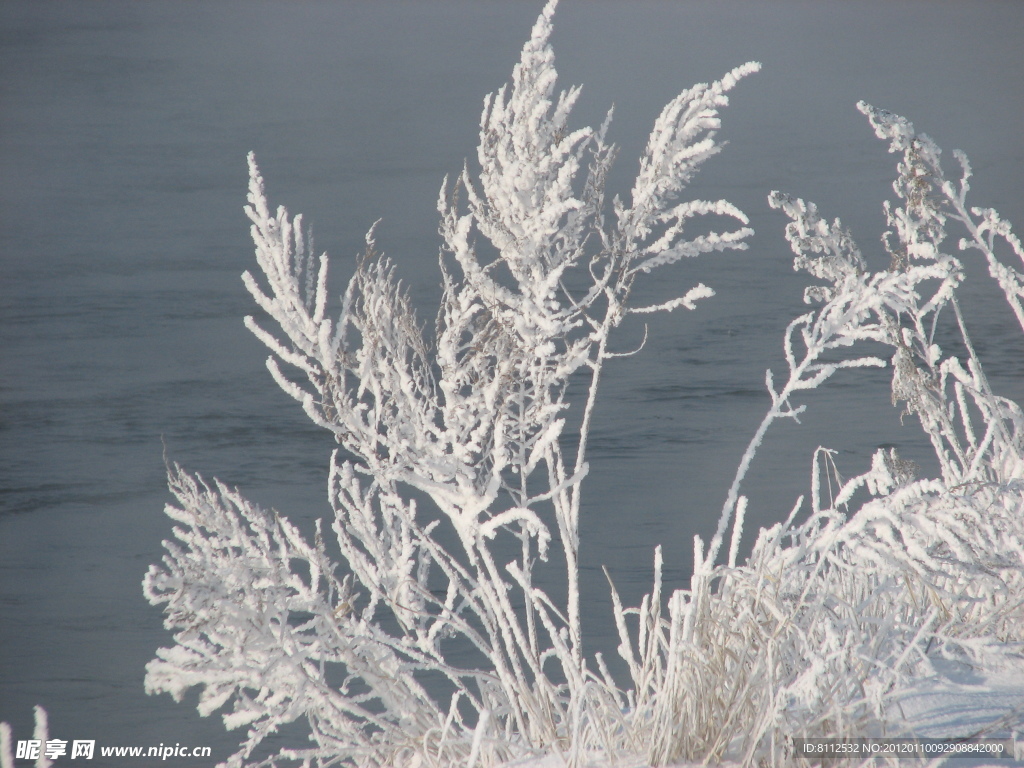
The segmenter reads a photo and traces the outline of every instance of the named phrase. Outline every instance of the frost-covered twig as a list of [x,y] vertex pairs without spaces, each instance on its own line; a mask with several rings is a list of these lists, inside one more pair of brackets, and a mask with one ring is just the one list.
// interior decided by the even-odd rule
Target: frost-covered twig
[[[895,270],[911,272],[917,262],[938,267],[948,275],[929,302],[893,309],[900,329],[893,361],[893,399],[906,401],[908,412],[918,415],[936,450],[946,480],[950,485],[998,478],[1019,464],[1024,453],[1022,411],[1017,405],[993,393],[972,342],[955,290],[963,278],[960,260],[941,251],[947,237],[946,222],[951,219],[963,225],[972,237],[959,240],[960,249],[982,251],[990,271],[1019,320],[1023,274],[995,259],[994,239],[997,234],[1005,239],[1020,257],[1020,241],[993,210],[967,212],[966,203],[970,166],[964,153],[955,153],[964,171],[958,189],[945,178],[940,162],[941,149],[926,135],[916,132],[911,122],[904,118],[861,102],[857,106],[869,119],[878,137],[890,141],[890,151],[904,155],[894,189],[902,204],[898,209],[886,204],[886,214],[891,228],[884,238]],[[939,312],[946,303],[951,306],[967,353],[966,367],[956,357],[944,357],[933,339]],[[979,433],[973,421],[985,424],[986,431]],[[972,419],[971,408],[981,412]]]

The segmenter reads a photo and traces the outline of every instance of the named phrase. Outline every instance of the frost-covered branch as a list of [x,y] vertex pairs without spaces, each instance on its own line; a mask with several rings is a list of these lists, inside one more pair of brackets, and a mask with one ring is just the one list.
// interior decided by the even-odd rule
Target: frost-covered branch
[[940,225],[948,217],[965,226],[969,236],[958,241],[960,250],[975,250],[984,255],[990,274],[1003,291],[1018,321],[1024,330],[1024,311],[1020,302],[1024,296],[1024,274],[999,260],[995,253],[997,241],[1001,239],[1010,247],[1014,255],[1024,263],[1024,247],[1008,222],[1004,221],[994,209],[969,207],[966,201],[972,170],[967,156],[958,149],[953,153],[961,168],[961,178],[957,184],[946,178],[940,163],[940,150],[927,135],[916,133],[911,121],[860,101],[857,108],[868,117],[878,137],[890,141],[890,152],[902,152],[905,158],[903,175],[894,185],[896,192],[918,211],[930,210],[936,213]]

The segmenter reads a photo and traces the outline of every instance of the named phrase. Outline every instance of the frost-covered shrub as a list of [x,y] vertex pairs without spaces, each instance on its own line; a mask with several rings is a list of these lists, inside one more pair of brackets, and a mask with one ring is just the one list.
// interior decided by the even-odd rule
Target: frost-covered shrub
[[[957,153],[963,174],[958,186],[944,178],[937,146],[904,119],[861,103],[876,132],[902,158],[894,188],[898,201],[884,205],[889,227],[882,240],[891,262],[887,270],[872,272],[841,222],[826,223],[811,204],[774,191],[768,201],[792,219],[785,232],[795,255],[794,267],[822,281],[806,289],[805,301],[817,308],[791,322],[783,339],[790,375],[781,388],[766,374],[772,405],[744,456],[707,552],[697,538],[691,589],[672,594],[663,619],[659,560],[655,589],[636,611],[616,610],[622,645],[633,678],[629,731],[647,734],[648,758],[655,765],[683,758],[714,762],[727,758],[747,764],[785,764],[791,759],[793,738],[896,735],[908,728],[899,710],[900,697],[913,682],[931,676],[939,658],[990,671],[1024,667],[1024,414],[1018,405],[992,393],[972,344],[955,292],[965,277],[960,258],[945,252],[948,222],[966,231],[957,248],[982,253],[992,274],[1020,321],[1024,274],[996,259],[997,239],[1024,261],[1022,245],[994,210],[967,208],[969,164]],[[892,370],[892,399],[918,418],[938,456],[941,478],[915,479],[916,467],[892,451],[877,451],[869,471],[844,483],[835,470],[831,451],[821,448],[815,454],[809,518],[795,522],[804,501],[799,499],[787,521],[761,531],[746,564],[735,562],[747,502],[737,491],[767,427],[778,418],[796,418],[804,409],[792,401],[798,392],[819,386],[840,369],[884,365]],[[952,314],[967,356],[962,361],[934,342],[942,309]],[[856,346],[868,340],[889,348],[891,359],[856,355]],[[731,524],[731,544],[725,563],[718,557]],[[638,617],[639,631],[631,634],[625,620],[630,612]],[[858,490],[869,497],[850,510]]]
[[[616,150],[606,139],[611,113],[598,129],[568,127],[579,88],[558,93],[549,39],[554,2],[547,4],[508,85],[485,99],[475,173],[468,168],[442,186],[440,199],[443,295],[433,337],[428,342],[390,262],[376,251],[374,229],[335,318],[329,317],[328,259],[312,253],[300,218],[268,205],[260,172],[250,156],[249,214],[260,275],[244,274],[245,284],[266,316],[245,323],[272,352],[267,364],[274,378],[342,446],[332,455],[328,495],[334,518],[308,543],[285,517],[261,509],[230,488],[171,467],[169,484],[179,503],[167,512],[178,524],[163,565],[151,568],[143,584],[149,601],[162,605],[176,641],[147,666],[146,690],[180,696],[200,686],[199,711],[205,715],[226,707],[225,725],[248,728],[248,737],[228,764],[243,765],[267,736],[293,721],[307,721],[312,744],[280,752],[258,764],[474,765],[553,751],[574,763],[593,746],[616,746],[622,718],[617,688],[602,664],[583,659],[578,584],[579,519],[590,420],[611,333],[629,313],[670,311],[714,294],[703,284],[660,306],[630,307],[633,282],[650,271],[702,253],[745,247],[747,218],[727,201],[685,200],[681,194],[701,164],[720,150],[715,138],[729,89],[760,65],[744,64],[717,82],[687,89],[665,107],[654,126],[629,199],[605,200],[605,180]],[[564,568],[565,600],[549,595],[534,579],[537,564],[550,559]],[[586,386],[578,435],[564,435],[570,378]],[[740,221],[738,229],[687,236],[691,219],[710,215]],[[335,537],[343,563],[328,555],[327,533]]]
[[[670,311],[714,294],[703,284],[660,306],[630,307],[630,288],[644,273],[702,253],[746,246],[746,217],[728,202],[684,200],[681,193],[700,165],[720,149],[715,137],[728,90],[759,65],[740,66],[715,83],[694,86],[668,104],[656,122],[628,200],[605,200],[605,180],[616,150],[606,139],[611,114],[598,129],[568,127],[579,89],[557,92],[549,38],[554,1],[541,14],[508,86],[485,99],[476,168],[444,182],[439,201],[443,298],[429,341],[388,261],[376,251],[374,228],[336,315],[331,317],[327,258],[312,252],[300,217],[269,206],[259,170],[250,156],[249,208],[259,273],[243,280],[265,315],[245,323],[272,352],[267,364],[274,378],[341,446],[331,457],[328,499],[334,516],[308,541],[288,519],[254,505],[233,489],[171,467],[176,542],[144,581],[146,597],[163,608],[176,642],[147,666],[147,690],[179,697],[199,686],[199,710],[248,733],[228,765],[481,765],[551,753],[576,766],[591,758],[784,764],[794,738],[899,732],[898,697],[941,658],[987,667],[1020,664],[1024,583],[1024,413],[990,390],[956,297],[964,269],[946,245],[948,224],[963,228],[960,250],[980,252],[1024,328],[1024,275],[996,259],[997,239],[1023,258],[1021,244],[994,211],[967,208],[969,167],[962,155],[959,187],[944,178],[937,146],[903,119],[861,104],[879,136],[902,156],[884,242],[891,266],[873,273],[841,223],[821,220],[813,204],[775,192],[769,202],[792,219],[786,231],[798,269],[819,281],[804,296],[813,309],[790,323],[785,335],[786,381],[765,377],[772,404],[742,459],[711,541],[696,539],[691,587],[663,595],[660,550],[655,553],[654,588],[638,607],[625,609],[612,585],[613,615],[629,680],[613,681],[602,658],[583,657],[578,584],[579,528],[590,421],[611,334],[628,313]],[[794,399],[844,368],[891,368],[893,401],[918,420],[935,448],[942,476],[928,480],[893,452],[878,452],[864,474],[843,483],[824,447],[816,451],[808,515],[799,499],[787,521],[761,531],[745,564],[737,562],[746,508],[741,482],[769,426],[804,410]],[[307,725],[310,742],[260,758],[265,737],[292,723]],[[961,360],[935,344],[942,310],[959,328],[966,353]],[[740,221],[736,230],[689,236],[689,220],[709,215]],[[564,599],[541,588],[540,567],[564,569]],[[570,383],[583,382],[581,415],[567,419]]]

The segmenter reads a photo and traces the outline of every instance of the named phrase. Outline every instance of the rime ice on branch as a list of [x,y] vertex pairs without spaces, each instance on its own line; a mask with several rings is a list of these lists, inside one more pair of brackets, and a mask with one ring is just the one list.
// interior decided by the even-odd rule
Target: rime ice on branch
[[[250,155],[249,208],[259,274],[244,274],[245,284],[266,316],[245,323],[272,352],[267,365],[276,382],[342,446],[331,458],[329,498],[342,565],[330,563],[319,527],[310,545],[283,516],[261,510],[221,483],[209,484],[173,466],[170,483],[179,503],[167,511],[180,524],[163,566],[152,568],[144,585],[149,600],[163,605],[176,642],[148,667],[147,689],[177,697],[198,685],[203,715],[227,706],[226,725],[249,727],[248,739],[228,763],[241,766],[265,737],[295,719],[309,722],[312,747],[284,751],[262,764],[480,764],[552,750],[576,761],[605,729],[593,719],[600,711],[620,712],[619,693],[599,660],[596,671],[582,655],[578,579],[579,522],[590,420],[611,333],[629,312],[669,311],[714,294],[703,284],[660,306],[631,308],[629,291],[644,273],[702,253],[742,248],[751,233],[745,215],[726,201],[685,200],[681,195],[701,164],[718,152],[719,112],[737,81],[760,68],[754,62],[679,94],[657,118],[629,199],[605,200],[605,180],[616,150],[606,139],[611,113],[598,129],[568,127],[580,88],[558,92],[551,45],[552,0],[538,19],[509,84],[484,100],[476,169],[444,182],[439,200],[443,294],[434,337],[428,342],[389,260],[377,253],[373,228],[336,318],[328,317],[328,259],[312,252],[300,218],[268,204],[261,175]],[[568,382],[581,372],[588,383],[579,434],[565,440]],[[568,597],[561,603],[534,583],[535,568],[548,559],[564,569]],[[740,222],[736,229],[687,237],[689,220],[711,214]],[[444,681],[432,697],[421,684],[427,675]],[[426,496],[435,509],[420,509],[415,499]]]

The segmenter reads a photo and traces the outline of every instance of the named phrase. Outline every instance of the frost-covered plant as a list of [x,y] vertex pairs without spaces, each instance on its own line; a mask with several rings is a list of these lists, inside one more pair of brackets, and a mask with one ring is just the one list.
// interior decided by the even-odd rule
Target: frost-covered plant
[[[796,256],[793,267],[823,281],[806,289],[805,301],[818,307],[790,323],[783,342],[790,376],[781,388],[766,374],[772,405],[746,451],[708,548],[696,538],[692,587],[668,597],[668,618],[662,617],[659,553],[655,565],[655,588],[638,609],[624,610],[614,598],[621,644],[633,681],[628,730],[647,750],[652,765],[686,759],[716,762],[728,757],[746,764],[785,764],[791,759],[793,738],[898,734],[905,726],[899,711],[900,696],[913,681],[931,675],[939,658],[990,670],[1024,665],[1024,414],[1018,405],[992,393],[969,335],[955,291],[965,277],[960,259],[945,251],[947,222],[963,225],[960,251],[980,251],[1019,321],[1024,273],[996,259],[996,238],[1003,238],[1014,256],[1024,258],[1020,242],[995,211],[966,207],[970,165],[957,153],[963,172],[958,186],[944,178],[937,145],[902,118],[860,103],[878,135],[903,155],[894,187],[898,202],[884,205],[889,227],[882,239],[891,261],[888,269],[872,272],[841,222],[824,222],[814,205],[774,191],[769,202],[792,218],[785,233]],[[835,469],[832,450],[815,452],[809,518],[797,524],[800,499],[785,522],[761,531],[746,564],[736,564],[747,499],[738,493],[744,474],[770,423],[780,418],[798,418],[804,407],[791,401],[798,392],[819,386],[839,369],[887,365],[892,371],[892,398],[918,417],[938,456],[941,478],[915,479],[917,468],[892,451],[877,451],[869,471],[844,483]],[[940,348],[936,340],[941,310],[951,313],[965,352],[964,361]],[[890,361],[849,351],[865,340],[891,349]],[[720,563],[721,546],[732,525],[728,558]],[[850,512],[858,490],[869,497]],[[639,629],[631,633],[626,618],[636,616]],[[822,499],[825,482],[832,496]]]
[[[261,275],[244,274],[245,285],[271,322],[246,317],[246,325],[273,352],[267,364],[276,382],[341,444],[332,456],[328,493],[342,565],[332,560],[319,522],[312,544],[283,516],[263,510],[220,482],[209,483],[173,465],[169,483],[178,503],[167,511],[178,524],[163,565],[151,567],[143,585],[149,601],[162,605],[176,641],[147,666],[146,690],[181,695],[200,686],[199,711],[205,715],[226,707],[225,725],[248,728],[248,738],[227,764],[242,766],[267,736],[293,721],[308,722],[311,746],[279,751],[258,765],[480,765],[539,752],[556,752],[575,763],[593,746],[615,746],[622,717],[619,693],[599,658],[595,668],[583,658],[579,598],[579,521],[590,421],[611,333],[628,314],[673,310],[714,294],[704,284],[658,306],[630,307],[630,291],[640,274],[703,253],[744,247],[749,228],[687,236],[690,219],[712,214],[748,223],[744,214],[726,201],[683,200],[681,194],[700,165],[718,151],[719,112],[736,81],[760,68],[754,62],[737,68],[716,83],[696,85],[669,102],[655,123],[629,199],[605,200],[605,180],[616,150],[606,139],[611,113],[599,128],[570,129],[568,121],[580,89],[558,92],[549,38],[555,2],[551,0],[536,23],[510,84],[485,99],[475,173],[468,168],[443,185],[440,198],[443,295],[433,338],[428,342],[390,261],[376,252],[374,228],[335,318],[329,316],[328,259],[313,253],[300,217],[269,207],[259,169],[250,155],[249,215]],[[565,596],[548,594],[534,577],[552,553],[564,569]],[[565,430],[570,380],[586,382],[576,435]]]
[[[703,284],[660,306],[630,307],[630,292],[639,274],[705,252],[743,247],[750,229],[690,237],[683,231],[693,217],[711,214],[747,221],[730,203],[679,199],[700,164],[720,149],[714,138],[729,89],[759,65],[740,66],[716,84],[695,86],[670,102],[657,120],[628,201],[605,199],[605,180],[616,151],[602,127],[571,130],[567,122],[580,90],[557,93],[549,38],[554,2],[548,2],[508,86],[485,100],[476,169],[444,183],[439,201],[443,298],[429,343],[389,260],[376,252],[374,228],[335,318],[328,317],[328,258],[314,254],[301,220],[267,204],[263,181],[251,156],[249,212],[261,276],[244,275],[246,286],[276,328],[250,317],[245,324],[273,351],[267,363],[274,378],[341,446],[332,457],[328,492],[340,562],[331,554],[320,522],[310,543],[289,520],[255,506],[230,487],[170,468],[176,540],[143,584],[150,602],[163,605],[176,643],[148,665],[147,689],[179,697],[197,685],[202,715],[226,708],[225,725],[248,728],[247,739],[227,764],[243,766],[267,736],[295,721],[308,724],[310,747],[280,750],[255,765],[482,765],[548,752],[576,765],[597,752],[663,765],[680,759],[778,766],[791,760],[793,738],[900,733],[899,698],[940,659],[990,668],[1023,664],[1024,588],[1024,411],[991,391],[957,297],[964,266],[948,247],[947,225],[962,227],[958,250],[980,252],[1024,331],[1024,273],[996,258],[997,246],[1024,260],[1022,244],[995,211],[967,207],[970,167],[962,153],[959,183],[945,179],[937,146],[905,119],[861,104],[877,134],[902,156],[883,240],[889,268],[873,272],[841,222],[827,223],[812,204],[775,191],[768,201],[786,214],[795,268],[819,281],[804,292],[812,310],[790,322],[784,337],[787,380],[765,376],[771,404],[741,461],[710,541],[696,539],[691,587],[663,596],[660,549],[655,554],[653,591],[635,608],[625,608],[612,585],[613,614],[630,680],[620,688],[600,658],[583,658],[578,586],[579,528],[589,429],[610,335],[628,314],[672,310],[713,294]],[[747,504],[741,484],[769,426],[804,411],[796,399],[842,370],[869,366],[891,369],[893,402],[919,421],[936,453],[941,477],[918,479],[919,468],[890,451],[877,452],[868,471],[844,483],[825,447],[814,453],[808,515],[800,498],[784,522],[761,531],[746,562],[737,562]],[[547,560],[564,570],[565,595],[548,592]],[[583,381],[582,413],[567,420],[570,384]],[[960,335],[952,352],[937,343],[951,327]]]

